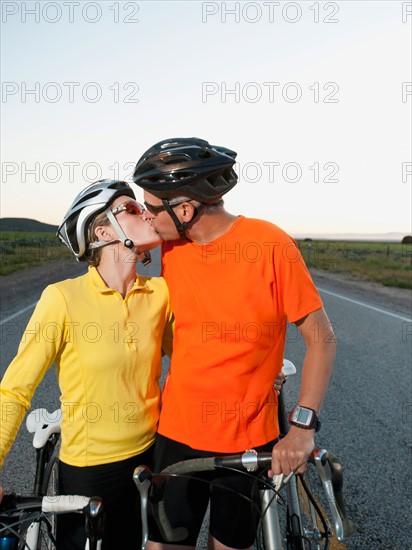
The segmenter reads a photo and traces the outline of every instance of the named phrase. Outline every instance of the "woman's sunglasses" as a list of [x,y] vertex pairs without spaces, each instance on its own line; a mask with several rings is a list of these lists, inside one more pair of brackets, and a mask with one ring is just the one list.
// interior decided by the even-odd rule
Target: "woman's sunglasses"
[[128,214],[135,215],[141,215],[145,212],[145,208],[141,204],[134,200],[130,200],[117,206],[117,207],[112,210],[113,215],[117,216],[116,215],[124,211]]

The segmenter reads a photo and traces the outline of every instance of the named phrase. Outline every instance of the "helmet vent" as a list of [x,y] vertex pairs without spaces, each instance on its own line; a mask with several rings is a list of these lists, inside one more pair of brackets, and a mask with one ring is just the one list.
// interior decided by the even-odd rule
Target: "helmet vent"
[[212,157],[212,155],[209,150],[205,150],[203,151],[199,151],[197,155],[198,157],[199,158],[204,159]]
[[191,172],[180,172],[175,174],[175,179],[180,180],[178,181],[184,180],[188,178],[193,177],[193,173]]
[[[147,163],[145,167],[145,171],[147,170],[149,170],[147,171],[156,169],[156,164],[152,163]],[[138,173],[143,172],[143,170],[142,169],[135,171]]]
[[213,175],[208,177],[207,180],[209,184],[216,188],[218,188],[224,186],[225,186],[226,182],[224,178],[219,174],[217,175]]
[[79,205],[83,203],[84,202],[88,201],[94,197],[96,197],[101,194],[101,190],[97,190],[94,192],[92,192],[81,197],[79,201],[78,199],[77,205]]
[[181,154],[173,154],[163,159],[165,165],[173,164],[181,162],[186,162],[190,160],[190,156],[189,155]]

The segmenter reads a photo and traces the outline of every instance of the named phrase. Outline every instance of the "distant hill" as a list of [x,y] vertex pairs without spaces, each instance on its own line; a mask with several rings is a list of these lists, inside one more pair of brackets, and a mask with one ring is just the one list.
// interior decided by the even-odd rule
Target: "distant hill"
[[11,231],[34,232],[51,232],[55,233],[59,227],[52,225],[43,223],[36,220],[24,218],[0,218],[0,231]]

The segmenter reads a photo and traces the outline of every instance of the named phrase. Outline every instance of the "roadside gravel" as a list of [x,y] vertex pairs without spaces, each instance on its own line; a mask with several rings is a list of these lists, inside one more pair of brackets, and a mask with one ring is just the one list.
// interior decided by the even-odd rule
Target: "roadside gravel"
[[76,277],[88,271],[85,263],[80,263],[71,259],[57,262],[52,262],[24,269],[6,276],[0,276],[0,313],[2,319],[24,308],[37,301],[45,287],[50,284],[68,278]]
[[362,280],[347,274],[335,273],[318,269],[309,269],[316,285],[322,289],[322,281],[328,281],[329,287],[333,287],[337,293],[342,292],[349,293],[355,299],[368,301],[375,306],[388,309],[389,306],[392,311],[401,314],[408,315],[412,315],[412,291],[409,289],[390,287],[374,282]]

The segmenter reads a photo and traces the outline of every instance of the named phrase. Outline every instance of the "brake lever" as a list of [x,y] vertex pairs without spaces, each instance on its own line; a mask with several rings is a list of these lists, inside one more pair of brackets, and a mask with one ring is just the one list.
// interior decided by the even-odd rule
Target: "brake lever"
[[317,473],[325,491],[330,509],[336,532],[337,539],[341,541],[353,534],[356,530],[355,524],[347,517],[343,497],[343,467],[341,461],[334,455],[330,452],[323,449],[315,449],[311,462],[315,465]]
[[88,544],[87,548],[91,550],[96,550],[100,549],[104,526],[104,511],[102,499],[99,497],[91,497],[88,505],[84,508],[84,512],[86,519],[85,525],[86,529],[86,534],[88,538]]
[[151,486],[152,478],[152,474],[150,470],[147,466],[141,466],[134,469],[133,479],[140,495],[142,530],[142,543],[141,550],[146,550],[149,532],[148,527],[148,500],[149,490]]

